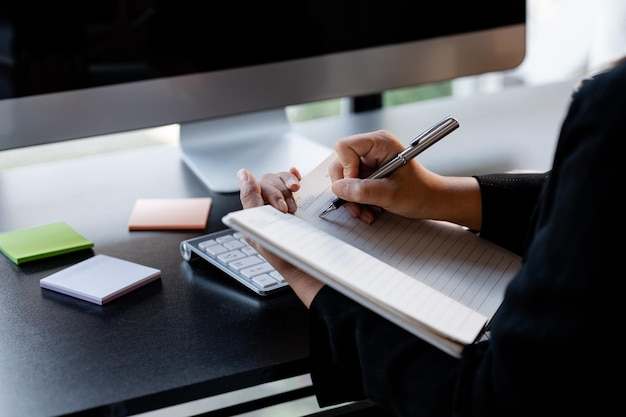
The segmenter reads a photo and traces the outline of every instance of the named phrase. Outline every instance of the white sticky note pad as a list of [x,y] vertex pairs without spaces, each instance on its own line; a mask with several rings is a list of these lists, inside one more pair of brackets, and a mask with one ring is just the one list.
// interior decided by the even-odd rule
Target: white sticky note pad
[[161,274],[160,270],[125,260],[100,254],[73,265],[40,280],[41,288],[52,290],[97,304],[102,305],[148,283],[160,278]]

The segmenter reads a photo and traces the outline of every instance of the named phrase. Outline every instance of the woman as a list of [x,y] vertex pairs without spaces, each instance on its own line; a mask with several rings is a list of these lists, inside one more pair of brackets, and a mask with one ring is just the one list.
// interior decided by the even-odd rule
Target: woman
[[[404,148],[397,138],[385,130],[341,138],[336,144],[338,159],[331,167],[332,191],[349,202],[343,208],[368,223],[375,221],[377,210],[386,210],[406,217],[448,220],[468,227],[485,238],[523,255],[522,267],[508,288],[501,308],[492,323],[490,339],[466,348],[461,359],[455,359],[373,313],[259,247],[257,248],[280,270],[309,311],[311,374],[319,405],[325,406],[342,402],[368,398],[396,415],[411,416],[541,416],[606,415],[620,409],[626,374],[623,349],[616,340],[626,318],[621,302],[626,288],[619,261],[626,248],[622,236],[626,235],[626,190],[622,166],[626,160],[626,63],[620,62],[614,68],[589,80],[575,93],[562,128],[551,171],[543,174],[505,174],[468,177],[445,177],[429,171],[416,160],[386,178],[375,180],[361,179]],[[294,168],[287,172],[263,175],[259,181],[245,169],[238,173],[243,208],[269,203],[283,212],[294,212],[297,208],[291,194],[299,188],[300,173]]]

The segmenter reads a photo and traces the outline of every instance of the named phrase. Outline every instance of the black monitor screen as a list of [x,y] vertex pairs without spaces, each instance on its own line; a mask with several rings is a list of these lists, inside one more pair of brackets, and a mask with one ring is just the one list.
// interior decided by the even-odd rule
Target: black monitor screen
[[412,41],[488,29],[497,26],[523,23],[525,5],[523,1],[507,2],[496,0],[449,2],[414,2],[395,0],[373,3],[319,0],[288,2],[214,2],[187,0],[157,0],[127,1],[95,0],[36,1],[20,0],[3,10],[0,19],[5,25],[5,61],[11,64],[1,98],[16,97],[156,78],[269,63]]

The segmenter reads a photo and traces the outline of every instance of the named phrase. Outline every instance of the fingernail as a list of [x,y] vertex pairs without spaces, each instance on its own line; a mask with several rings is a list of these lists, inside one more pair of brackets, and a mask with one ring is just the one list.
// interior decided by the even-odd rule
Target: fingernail
[[349,213],[352,218],[356,218],[359,217],[360,213],[360,210],[356,207],[352,205],[346,205],[345,208],[345,210]]
[[248,180],[248,176],[246,171],[245,169],[241,169],[237,171],[237,177],[239,181],[246,181]]
[[372,212],[366,211],[364,211],[361,215],[361,220],[365,222],[367,225],[372,224],[374,220],[374,216]]

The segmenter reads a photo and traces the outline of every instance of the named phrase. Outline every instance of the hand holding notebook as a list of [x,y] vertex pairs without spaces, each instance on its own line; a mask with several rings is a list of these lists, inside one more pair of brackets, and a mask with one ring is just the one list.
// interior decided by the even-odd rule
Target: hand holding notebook
[[372,226],[352,217],[344,210],[335,210],[320,218],[319,213],[335,199],[328,174],[328,166],[336,156],[332,155],[300,181],[300,189],[294,196],[298,205],[295,215],[283,213],[268,205],[233,212],[222,218],[225,224],[246,234],[263,246],[325,283],[452,355],[458,356],[465,345],[474,342],[482,335],[503,299],[504,290],[521,265],[520,257],[479,237],[460,226],[448,222],[408,219],[384,211]]

